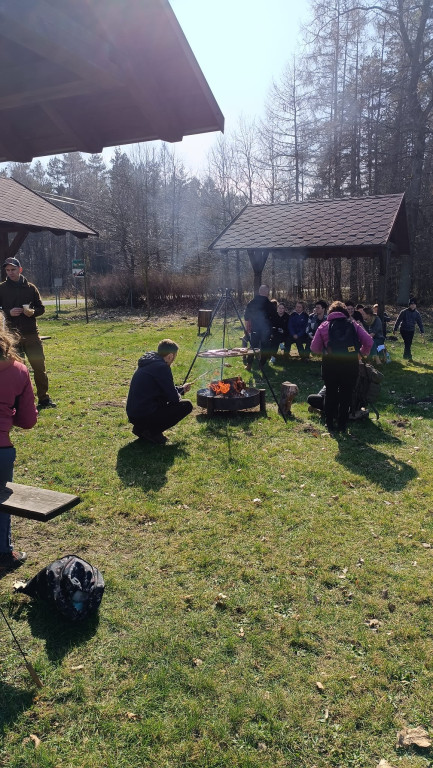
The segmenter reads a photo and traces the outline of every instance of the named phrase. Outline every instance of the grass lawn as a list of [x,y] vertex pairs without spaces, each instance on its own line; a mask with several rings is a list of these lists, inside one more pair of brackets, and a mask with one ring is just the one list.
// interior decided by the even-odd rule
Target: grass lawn
[[[433,438],[431,402],[411,403],[433,393],[433,348],[429,324],[424,348],[415,336],[413,365],[402,361],[402,341],[389,344],[393,362],[385,367],[379,419],[353,425],[350,435],[335,440],[327,436],[317,417],[308,413],[306,396],[321,389],[319,361],[302,364],[297,357],[268,371],[277,394],[284,379],[296,382],[300,390],[291,421],[285,424],[269,394],[267,418],[256,411],[208,419],[200,408],[169,433],[170,444],[161,448],[134,440],[123,407],[137,358],[164,337],[174,338],[182,346],[173,370],[176,382],[182,382],[198,346],[196,319],[94,319],[87,326],[71,306],[54,319],[51,308],[39,324],[41,333],[52,337],[45,344],[51,394],[59,408],[42,412],[32,432],[13,431],[17,454],[15,481],[81,495],[79,506],[46,524],[12,518],[15,546],[30,553],[25,566],[0,580],[1,604],[45,686],[36,691],[5,625],[0,623],[0,765],[9,768],[279,768],[376,767],[381,759],[401,768],[431,767],[433,754],[429,749],[395,748],[397,732],[403,727],[422,726],[433,733]],[[101,569],[107,586],[97,619],[82,626],[70,625],[43,606],[11,591],[16,577],[29,578],[50,561],[74,551]],[[240,359],[231,359],[225,375],[241,374],[263,386],[256,369],[246,375]],[[190,379],[216,365],[199,358]],[[221,347],[219,323],[215,323],[210,346]],[[235,326],[230,344],[239,346],[240,328]]]

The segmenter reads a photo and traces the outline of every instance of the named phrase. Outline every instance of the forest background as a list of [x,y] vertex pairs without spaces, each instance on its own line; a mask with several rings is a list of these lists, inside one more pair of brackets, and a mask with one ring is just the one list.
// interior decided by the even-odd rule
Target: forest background
[[[98,306],[153,306],[171,300],[201,303],[211,299],[222,287],[236,290],[239,302],[252,290],[252,272],[246,252],[223,258],[207,249],[210,243],[247,203],[265,204],[405,192],[412,253],[404,265],[395,259],[388,287],[388,302],[396,302],[400,274],[411,274],[411,290],[421,302],[432,302],[433,290],[431,251],[433,196],[433,11],[431,0],[380,0],[370,7],[353,0],[312,0],[310,21],[303,29],[302,53],[292,59],[270,89],[261,119],[241,118],[236,131],[217,137],[208,157],[207,169],[199,174],[189,173],[176,147],[158,142],[115,150],[107,166],[101,155],[69,154],[30,164],[10,164],[0,172],[33,188],[99,232],[100,236],[84,242],[43,233],[29,236],[20,253],[27,275],[45,292],[51,291],[55,278],[62,278],[66,291],[73,290],[72,259],[85,259],[92,298]],[[264,277],[279,298],[355,298],[371,301],[377,297],[377,272],[373,259],[283,260],[274,255],[268,259]]]

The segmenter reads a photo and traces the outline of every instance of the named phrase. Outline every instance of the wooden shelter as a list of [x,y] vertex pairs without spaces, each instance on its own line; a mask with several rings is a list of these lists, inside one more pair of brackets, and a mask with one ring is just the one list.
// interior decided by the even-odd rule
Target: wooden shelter
[[179,141],[186,135],[223,130],[224,118],[167,0],[0,0],[0,161],[27,162],[38,156],[77,151],[96,153],[109,146],[159,139],[170,142]]
[[298,203],[282,203],[259,205],[247,205],[211,244],[209,249],[227,252],[246,249],[254,272],[254,290],[256,294],[262,281],[262,272],[269,254],[274,253],[286,258],[319,258],[342,257],[346,258],[369,257],[379,259],[379,312],[383,313],[389,259],[409,254],[409,239],[404,194],[352,198],[314,200]]
[[8,257],[15,256],[29,233],[47,230],[57,235],[64,235],[68,232],[81,239],[91,236],[99,236],[97,232],[46,200],[42,196],[11,178],[0,178],[0,267]]

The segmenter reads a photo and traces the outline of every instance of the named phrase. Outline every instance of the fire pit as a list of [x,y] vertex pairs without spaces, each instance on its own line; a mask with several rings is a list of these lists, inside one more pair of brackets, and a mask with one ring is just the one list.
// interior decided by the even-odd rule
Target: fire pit
[[197,395],[197,405],[207,409],[207,415],[212,416],[215,411],[237,411],[250,409],[259,406],[261,412],[266,412],[265,389],[259,389],[247,387],[244,381],[239,377],[234,377],[211,383],[209,387],[198,390]]

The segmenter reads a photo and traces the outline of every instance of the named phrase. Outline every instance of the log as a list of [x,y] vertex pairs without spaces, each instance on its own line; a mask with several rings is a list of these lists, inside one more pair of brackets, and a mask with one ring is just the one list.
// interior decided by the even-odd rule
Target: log
[[295,384],[287,381],[282,383],[281,388],[281,392],[279,404],[279,408],[282,413],[286,416],[292,416],[291,407],[293,402],[299,391],[298,386]]

